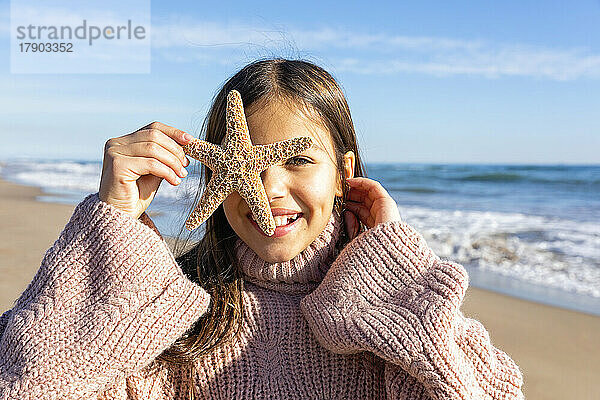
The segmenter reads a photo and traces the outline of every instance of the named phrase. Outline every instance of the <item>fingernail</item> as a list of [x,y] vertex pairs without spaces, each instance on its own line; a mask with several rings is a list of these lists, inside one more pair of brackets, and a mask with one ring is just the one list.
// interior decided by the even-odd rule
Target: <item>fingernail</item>
[[184,177],[188,175],[188,173],[186,169],[182,167],[181,169],[181,173]]
[[181,179],[178,177],[176,177],[175,180],[176,184],[180,184],[181,183]]
[[188,141],[192,140],[192,136],[190,134],[186,133],[184,135],[184,140]]

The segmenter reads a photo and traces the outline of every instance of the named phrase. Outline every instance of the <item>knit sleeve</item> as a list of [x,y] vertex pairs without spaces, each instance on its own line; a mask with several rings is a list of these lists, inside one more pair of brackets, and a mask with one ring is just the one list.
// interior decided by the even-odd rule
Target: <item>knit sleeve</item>
[[370,351],[385,360],[385,377],[389,400],[408,398],[437,399],[521,399],[523,378],[518,366],[508,355],[493,346],[488,333],[482,324],[463,315],[460,308],[468,286],[468,274],[462,265],[437,258],[419,233],[405,221],[379,224],[360,235],[345,247],[328,271],[322,283],[301,301],[301,310],[317,340],[330,351],[342,354]]
[[208,308],[211,296],[201,287],[187,279],[164,240],[150,227],[100,199],[96,192],[87,196],[75,209],[70,219],[54,244],[46,251],[36,275],[11,308],[0,317],[0,399],[73,399],[92,398],[112,385],[145,367],[188,329]]

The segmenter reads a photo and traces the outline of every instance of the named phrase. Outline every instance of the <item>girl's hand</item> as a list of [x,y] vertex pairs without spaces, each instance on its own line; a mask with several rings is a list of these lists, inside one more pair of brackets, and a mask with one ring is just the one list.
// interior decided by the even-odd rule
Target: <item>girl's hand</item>
[[130,134],[108,140],[105,144],[102,173],[99,192],[99,199],[110,204],[138,219],[150,204],[154,197],[163,178],[173,185],[177,185],[181,182],[178,177],[184,178],[187,174],[184,168],[189,165],[189,161],[185,155],[182,146],[190,142],[193,138],[182,131],[158,122],[152,123]]
[[379,182],[365,177],[358,177],[354,178],[347,178],[346,180],[350,188],[345,206],[349,212],[345,212],[344,215],[347,231],[351,239],[357,236],[359,229],[359,220],[369,228],[371,228],[380,223],[394,221],[401,221],[401,217],[396,203]]

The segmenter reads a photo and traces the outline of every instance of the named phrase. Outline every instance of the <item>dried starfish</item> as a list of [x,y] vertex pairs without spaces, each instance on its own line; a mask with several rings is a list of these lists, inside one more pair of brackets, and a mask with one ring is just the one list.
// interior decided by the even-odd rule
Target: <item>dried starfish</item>
[[269,236],[273,235],[276,227],[264,186],[259,174],[270,166],[301,153],[312,145],[311,137],[300,137],[265,145],[252,145],[240,93],[235,90],[228,92],[227,101],[226,119],[227,131],[222,146],[202,140],[196,139],[183,147],[185,154],[197,159],[211,169],[213,173],[205,191],[202,195],[200,201],[186,221],[186,228],[191,231],[198,227],[212,214],[231,192],[237,191],[247,203],[258,226]]

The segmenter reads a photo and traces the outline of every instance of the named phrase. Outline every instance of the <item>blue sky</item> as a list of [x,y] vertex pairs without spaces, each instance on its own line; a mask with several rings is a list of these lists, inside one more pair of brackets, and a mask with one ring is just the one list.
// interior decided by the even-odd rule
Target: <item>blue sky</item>
[[278,56],[309,59],[329,70],[342,85],[347,96],[366,162],[386,162],[575,164],[600,163],[600,0],[571,2],[546,1],[412,2],[269,2],[152,2],[152,53],[150,74],[11,74],[9,56],[10,12],[8,0],[0,2],[0,53],[5,61],[0,66],[0,160],[20,156],[101,160],[105,140],[126,134],[156,119],[197,135],[211,98],[223,82],[245,64],[259,57]]

